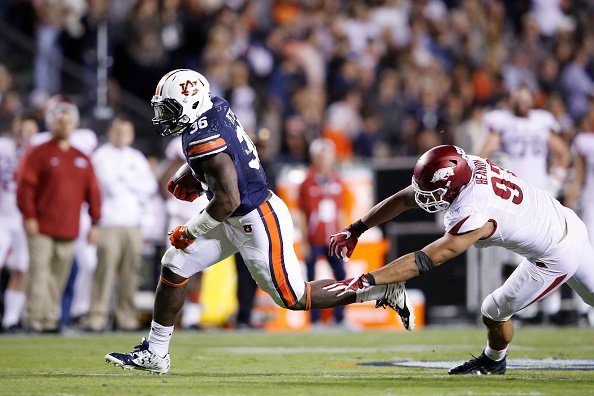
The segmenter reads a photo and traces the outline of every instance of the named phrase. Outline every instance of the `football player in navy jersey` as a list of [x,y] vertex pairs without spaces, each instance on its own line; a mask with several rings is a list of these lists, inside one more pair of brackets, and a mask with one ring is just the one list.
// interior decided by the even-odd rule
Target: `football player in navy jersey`
[[[369,287],[362,293],[349,294],[340,297],[322,288],[335,281],[331,279],[306,282],[302,279],[299,262],[293,247],[293,225],[288,208],[282,200],[270,191],[255,147],[226,101],[218,97],[211,97],[209,83],[201,74],[186,68],[168,72],[159,82],[151,103],[155,116],[152,120],[156,130],[164,136],[181,134],[184,154],[197,179],[202,182],[209,200],[207,207],[185,224],[177,227],[168,234],[172,245],[162,257],[162,271],[155,298],[153,317],[149,337],[129,353],[111,353],[105,356],[107,361],[123,368],[144,370],[164,374],[170,369],[169,345],[177,313],[182,307],[187,291],[185,286],[191,276],[238,252],[259,287],[268,293],[279,306],[293,310],[304,310],[325,308],[378,299],[378,306],[389,306],[398,312],[406,328],[410,330],[414,325],[413,311],[408,305],[404,283]],[[198,194],[190,194],[171,181],[167,188],[179,199],[192,201]],[[356,222],[347,232],[355,238],[368,228],[361,222]]]

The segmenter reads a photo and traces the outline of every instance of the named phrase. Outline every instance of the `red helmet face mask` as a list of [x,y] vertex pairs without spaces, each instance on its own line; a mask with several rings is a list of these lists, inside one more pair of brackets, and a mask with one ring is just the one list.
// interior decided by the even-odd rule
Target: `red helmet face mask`
[[466,154],[461,148],[451,145],[442,145],[429,150],[420,157],[415,166],[412,181],[412,186],[415,193],[415,201],[421,208],[430,213],[446,210],[458,195],[463,187],[468,184],[472,176],[472,171],[468,164]]

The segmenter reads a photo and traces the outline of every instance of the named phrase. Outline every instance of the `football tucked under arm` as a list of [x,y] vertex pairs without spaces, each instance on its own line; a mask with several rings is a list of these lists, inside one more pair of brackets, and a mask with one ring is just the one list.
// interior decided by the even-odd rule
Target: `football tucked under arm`
[[194,177],[191,167],[186,162],[177,170],[172,178],[168,183],[167,187],[168,191],[178,199],[191,202],[204,193],[201,182]]

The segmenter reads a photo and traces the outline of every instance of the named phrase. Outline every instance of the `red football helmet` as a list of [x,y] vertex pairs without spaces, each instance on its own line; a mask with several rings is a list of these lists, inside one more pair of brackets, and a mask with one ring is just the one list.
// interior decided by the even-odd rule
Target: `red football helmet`
[[412,181],[412,186],[415,193],[415,201],[421,208],[430,213],[446,210],[458,195],[463,187],[469,182],[472,176],[472,171],[468,164],[465,152],[459,147],[452,145],[442,145],[433,148],[424,153],[418,160],[415,166]]

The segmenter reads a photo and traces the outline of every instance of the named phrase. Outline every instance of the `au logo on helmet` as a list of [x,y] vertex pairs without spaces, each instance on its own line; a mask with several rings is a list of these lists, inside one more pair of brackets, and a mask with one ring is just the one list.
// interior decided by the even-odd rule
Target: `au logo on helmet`
[[197,81],[193,81],[187,80],[186,82],[179,84],[182,89],[181,93],[186,96],[193,96],[197,94],[198,92],[198,88],[196,87],[197,83]]
[[441,168],[436,171],[433,176],[431,180],[431,184],[432,183],[443,180],[447,180],[449,177],[454,175],[454,167],[447,167],[445,168]]

